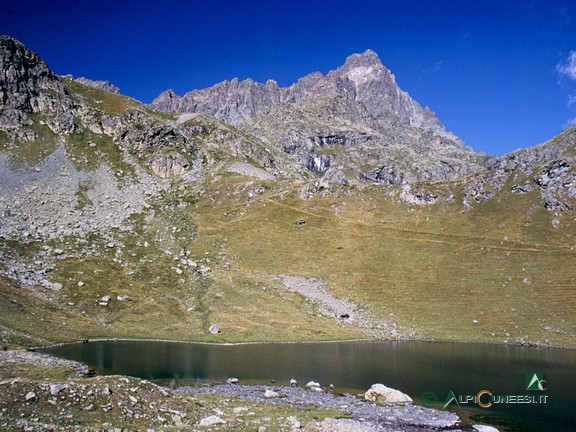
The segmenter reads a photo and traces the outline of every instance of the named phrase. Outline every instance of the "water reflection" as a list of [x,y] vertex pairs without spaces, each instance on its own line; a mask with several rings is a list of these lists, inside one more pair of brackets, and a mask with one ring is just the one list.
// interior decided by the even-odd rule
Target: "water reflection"
[[545,405],[510,405],[494,406],[487,410],[476,408],[477,412],[522,422],[522,428],[527,430],[531,424],[535,430],[570,430],[576,419],[572,405],[576,398],[576,352],[567,350],[496,345],[419,342],[369,342],[219,345],[189,343],[127,341],[108,341],[68,345],[44,349],[51,354],[84,362],[101,374],[125,374],[166,383],[179,384],[206,382],[225,382],[228,377],[236,377],[246,383],[268,383],[273,380],[280,384],[287,384],[292,377],[302,383],[313,380],[325,385],[334,384],[337,389],[356,392],[365,390],[377,381],[399,389],[416,399],[425,392],[435,392],[441,404],[451,390],[456,394],[475,394],[482,389],[488,389],[495,394],[526,394],[525,379],[526,373],[543,372],[548,384],[549,403]]

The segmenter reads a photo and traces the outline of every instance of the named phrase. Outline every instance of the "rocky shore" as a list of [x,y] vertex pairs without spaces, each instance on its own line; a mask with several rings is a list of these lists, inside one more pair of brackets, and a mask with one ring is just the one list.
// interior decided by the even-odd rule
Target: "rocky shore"
[[374,385],[365,395],[339,394],[312,381],[304,386],[293,381],[284,385],[241,385],[237,379],[230,379],[227,384],[206,385],[194,387],[187,386],[168,388],[137,378],[121,376],[107,376],[87,377],[87,365],[34,352],[20,351],[0,351],[0,430],[14,430],[37,431],[58,430],[81,431],[155,431],[174,430],[215,431],[246,430],[262,432],[270,431],[349,432],[387,432],[396,431],[415,432],[446,431],[497,431],[489,426],[463,426],[458,416],[450,412],[424,408],[413,404],[408,396],[391,389],[402,397],[406,396],[405,402],[386,405],[373,393],[380,388]]
[[[245,385],[232,383],[195,387],[186,386],[174,388],[176,392],[198,395],[203,394],[211,394],[223,397],[240,399],[252,403],[267,403],[297,407],[303,410],[318,409],[340,411],[340,418],[328,419],[307,425],[305,430],[318,431],[380,431],[384,432],[400,430],[410,432],[440,430],[459,430],[460,420],[457,415],[450,412],[424,408],[411,403],[391,405],[382,405],[367,401],[362,397],[365,395],[338,394],[328,391],[315,388],[304,388],[296,386],[276,385]],[[212,421],[226,420],[220,418],[212,418]]]

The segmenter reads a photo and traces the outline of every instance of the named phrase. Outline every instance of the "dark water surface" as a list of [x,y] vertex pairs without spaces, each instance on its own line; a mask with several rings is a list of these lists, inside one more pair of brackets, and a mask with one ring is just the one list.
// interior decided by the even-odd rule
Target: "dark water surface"
[[[422,393],[433,392],[438,398],[435,408],[441,408],[451,390],[457,398],[476,394],[481,390],[489,390],[494,395],[530,395],[541,401],[547,396],[546,403],[494,404],[486,409],[472,403],[462,404],[460,411],[454,402],[447,409],[500,426],[502,430],[517,431],[576,431],[576,351],[557,349],[481,344],[422,342],[351,342],[223,345],[192,343],[136,341],[103,341],[43,348],[38,351],[86,363],[100,374],[125,374],[171,385],[211,382],[225,382],[228,377],[237,377],[244,383],[270,383],[287,384],[293,377],[302,385],[313,379],[325,387],[333,383],[337,389],[356,392],[365,390],[375,383],[381,383],[405,392],[418,402]],[[526,389],[526,374],[543,373],[545,391],[530,391]],[[489,402],[489,395],[484,395],[481,402]]]

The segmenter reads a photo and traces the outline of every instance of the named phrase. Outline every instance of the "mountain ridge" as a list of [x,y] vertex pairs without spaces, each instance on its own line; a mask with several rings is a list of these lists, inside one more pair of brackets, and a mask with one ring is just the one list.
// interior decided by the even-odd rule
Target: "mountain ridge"
[[[423,108],[406,93],[397,86],[394,75],[384,66],[375,52],[367,49],[364,53],[350,55],[342,66],[323,75],[319,72],[313,72],[297,80],[297,82],[287,87],[279,87],[275,81],[270,79],[265,83],[256,82],[250,78],[240,81],[236,78],[224,81],[206,89],[191,90],[182,97],[175,94],[173,90],[167,90],[151,102],[151,106],[160,110],[178,112],[202,112],[236,125],[256,116],[263,110],[274,104],[282,102],[293,103],[312,96],[324,96],[329,93],[365,103],[369,114],[375,117],[383,113],[392,114],[400,121],[430,129],[444,134],[452,139],[458,138],[446,131],[441,122],[429,108]],[[248,111],[241,111],[240,107],[248,106]],[[382,92],[386,87],[391,90]],[[233,109],[236,103],[238,110]]]

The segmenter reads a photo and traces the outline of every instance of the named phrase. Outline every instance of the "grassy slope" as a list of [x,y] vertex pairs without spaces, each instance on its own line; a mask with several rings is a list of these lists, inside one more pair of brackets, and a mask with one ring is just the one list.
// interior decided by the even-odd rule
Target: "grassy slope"
[[[351,298],[369,307],[381,317],[392,316],[402,326],[414,328],[421,336],[450,340],[523,341],[574,344],[576,329],[573,317],[576,303],[572,279],[576,261],[576,252],[569,248],[573,246],[574,226],[569,220],[562,231],[552,230],[550,213],[541,208],[536,196],[507,196],[476,205],[471,211],[462,213],[460,207],[449,205],[410,209],[382,197],[374,190],[358,199],[346,195],[306,202],[291,196],[283,198],[264,197],[238,217],[223,216],[226,211],[204,213],[198,222],[200,236],[226,237],[230,253],[239,256],[239,264],[245,274],[254,274],[263,278],[276,274],[296,274],[325,279],[334,294]],[[297,219],[307,219],[305,228],[295,225]]]
[[[403,329],[415,331],[420,337],[453,340],[534,342],[576,346],[576,298],[573,281],[576,253],[573,249],[576,232],[572,212],[559,216],[544,209],[538,193],[519,195],[504,192],[467,210],[454,202],[414,208],[401,203],[380,187],[342,188],[323,197],[303,201],[295,191],[302,185],[291,181],[263,182],[227,173],[195,186],[177,184],[144,216],[133,219],[135,233],[114,233],[121,248],[106,248],[107,241],[94,235],[86,240],[100,252],[97,256],[83,257],[83,245],[72,238],[50,246],[63,248],[69,258],[57,262],[49,280],[65,285],[61,292],[38,288],[39,294],[0,278],[0,333],[4,345],[32,345],[45,342],[98,337],[139,337],[214,341],[347,339],[365,336],[362,330],[313,313],[301,296],[285,291],[274,276],[289,274],[323,279],[332,295],[351,299],[380,318],[394,321]],[[131,167],[109,137],[85,131],[65,138],[66,151],[78,169],[91,170],[104,161],[117,172],[131,174]],[[54,148],[55,135],[36,123],[39,140],[31,143],[9,143],[6,136],[0,136],[0,149],[16,152],[17,160],[32,167]],[[66,81],[70,90],[92,101],[107,112],[123,113],[131,109],[147,110],[132,100]],[[0,248],[13,251],[31,265],[41,244],[15,245],[0,239]],[[212,267],[212,276],[202,278],[194,269],[178,264],[182,258]],[[210,135],[196,138],[198,146],[206,145],[219,133],[217,124],[210,125]],[[268,189],[263,195],[249,196],[249,189],[262,184]],[[212,323],[219,323],[223,333],[209,336],[208,329]],[[225,148],[209,150],[229,161],[231,156]],[[98,304],[104,294],[114,298],[107,307]],[[129,295],[132,302],[115,302],[116,295]],[[552,218],[560,218],[562,229],[552,229]],[[458,197],[461,186],[454,184],[451,191]],[[304,227],[295,225],[300,218],[308,221]]]
[[[284,291],[274,276],[289,274],[323,279],[334,296],[350,298],[371,310],[377,317],[393,320],[403,328],[415,330],[420,337],[450,340],[529,342],[575,345],[576,325],[573,316],[576,305],[572,269],[576,268],[576,251],[571,249],[576,234],[569,214],[563,215],[561,231],[552,229],[553,214],[543,209],[537,194],[519,195],[503,194],[463,212],[460,205],[448,204],[411,208],[382,195],[382,189],[342,190],[327,197],[304,201],[294,192],[285,195],[271,183],[266,194],[247,199],[243,177],[227,176],[202,195],[190,189],[165,198],[173,207],[159,206],[153,219],[138,228],[139,235],[117,234],[124,245],[120,256],[102,244],[100,257],[59,261],[51,279],[65,284],[60,293],[47,292],[48,301],[29,293],[17,305],[10,302],[16,288],[3,281],[1,325],[50,340],[65,340],[92,337],[144,337],[216,341],[329,339],[363,337],[361,330],[309,312],[301,296]],[[183,274],[175,273],[176,259],[165,250],[177,255],[185,250],[190,258],[213,269],[212,275],[204,279],[191,269],[183,267]],[[134,300],[126,303],[113,301],[106,307],[97,304],[102,295],[129,295]],[[220,323],[221,335],[207,335],[211,323]],[[295,225],[300,218],[308,221],[304,227]]]

